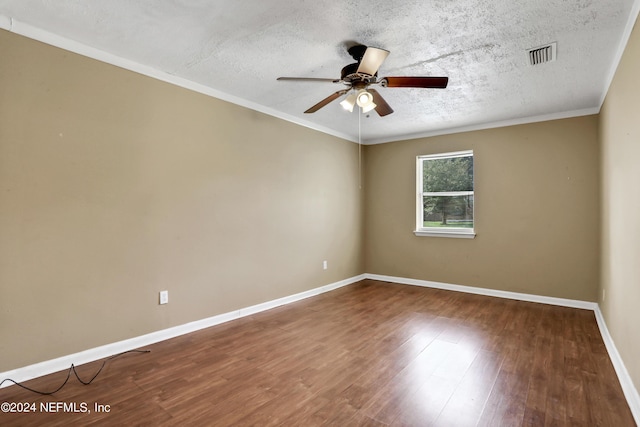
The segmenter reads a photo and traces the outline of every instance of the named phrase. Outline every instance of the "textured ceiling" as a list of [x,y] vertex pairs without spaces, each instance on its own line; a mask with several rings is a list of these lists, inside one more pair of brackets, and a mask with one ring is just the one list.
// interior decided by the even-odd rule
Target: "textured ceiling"
[[[379,70],[379,76],[449,76],[448,89],[377,88],[396,112],[383,118],[372,112],[362,117],[362,141],[372,143],[495,125],[593,113],[598,111],[638,11],[638,0],[495,0],[311,1],[307,0],[233,1],[203,0],[0,0],[0,27],[187,86],[295,122],[355,141],[358,137],[358,114],[344,111],[337,100],[313,114],[302,114],[306,109],[344,86],[333,83],[275,81],[280,76],[340,78],[341,67],[354,62],[345,49],[355,43],[384,48],[391,52]],[[527,49],[556,41],[557,61],[531,67],[528,62]]]

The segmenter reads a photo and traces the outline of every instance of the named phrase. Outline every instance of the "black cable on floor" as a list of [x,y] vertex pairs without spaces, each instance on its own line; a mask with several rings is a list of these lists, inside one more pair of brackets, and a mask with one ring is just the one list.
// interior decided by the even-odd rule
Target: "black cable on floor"
[[66,385],[68,381],[71,376],[71,372],[73,372],[78,381],[84,385],[90,385],[96,378],[100,373],[108,361],[125,354],[130,353],[150,353],[150,350],[129,350],[124,352],[113,355],[109,357],[104,360],[102,365],[93,377],[88,381],[83,381],[77,373],[75,365],[72,363],[68,371],[67,376],[63,383],[55,390],[50,392],[45,392],[33,389],[26,386],[14,380],[9,378],[5,379],[0,382],[0,388],[5,381],[9,381],[18,386],[29,391],[42,395],[52,395],[59,391]]

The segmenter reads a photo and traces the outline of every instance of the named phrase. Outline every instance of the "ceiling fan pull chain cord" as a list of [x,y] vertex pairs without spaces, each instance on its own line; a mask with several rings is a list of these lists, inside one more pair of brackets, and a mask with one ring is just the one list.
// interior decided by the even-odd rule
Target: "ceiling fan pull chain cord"
[[362,113],[359,107],[358,109],[358,146],[359,166],[358,170],[359,178],[359,189],[362,189],[362,176],[361,155],[361,146],[362,148],[361,139],[361,115]]

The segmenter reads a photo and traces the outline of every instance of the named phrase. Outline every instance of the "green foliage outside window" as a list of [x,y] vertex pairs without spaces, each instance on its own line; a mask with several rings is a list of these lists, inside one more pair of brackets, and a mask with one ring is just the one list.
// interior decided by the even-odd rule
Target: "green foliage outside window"
[[[423,202],[424,214],[423,218],[425,227],[456,227],[473,228],[473,194],[450,194],[461,192],[474,192],[473,175],[473,156],[460,157],[428,159],[423,160],[423,193],[431,193],[423,195]],[[441,195],[436,193],[445,193]]]

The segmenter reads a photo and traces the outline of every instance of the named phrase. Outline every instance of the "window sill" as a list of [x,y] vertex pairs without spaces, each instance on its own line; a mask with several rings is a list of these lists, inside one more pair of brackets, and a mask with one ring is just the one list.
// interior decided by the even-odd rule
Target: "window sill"
[[414,234],[419,237],[437,237],[460,238],[466,238],[471,239],[475,238],[475,232],[473,229],[457,230],[450,230],[415,230]]

